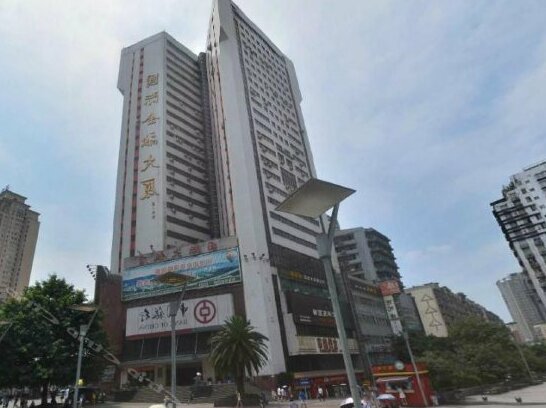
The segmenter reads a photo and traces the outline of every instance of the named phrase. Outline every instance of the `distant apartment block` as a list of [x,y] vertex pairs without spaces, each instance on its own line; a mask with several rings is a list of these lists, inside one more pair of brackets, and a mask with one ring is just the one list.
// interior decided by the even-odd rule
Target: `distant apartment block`
[[509,184],[502,189],[502,198],[491,203],[494,215],[513,253],[517,259],[533,290],[544,306],[546,306],[546,196],[546,161],[526,168],[521,172],[511,176]]
[[21,293],[29,284],[30,277],[39,228],[38,213],[30,209],[29,205],[25,203],[27,198],[11,191],[6,187],[0,194],[0,301],[5,300],[9,291],[15,291]]
[[[389,238],[373,228],[358,228],[337,230],[334,242],[340,268],[347,282],[360,280],[377,286],[380,291],[378,295],[383,303],[391,329],[391,333],[400,334],[404,328],[411,331],[417,331],[421,330],[420,320],[412,298],[403,291],[403,286]],[[366,318],[368,322],[365,330],[372,334],[376,329],[378,333],[383,333],[382,325],[378,325],[374,330],[370,326],[371,318]],[[377,340],[368,340],[370,344],[377,343]],[[357,320],[362,319],[358,315]]]
[[416,304],[423,326],[426,335],[431,335],[439,337],[447,337],[451,326],[456,322],[462,319],[470,317],[477,317],[483,320],[499,324],[504,324],[502,320],[496,315],[475,302],[469,299],[462,293],[455,293],[445,286],[441,286],[437,283],[428,283],[428,284],[412,287],[405,290],[415,299]]
[[338,257],[338,261],[343,270],[352,275],[365,280],[377,282],[389,280],[393,280],[400,281],[400,276],[393,251],[389,238],[372,228],[360,228],[345,229],[337,231],[335,238],[335,246]]
[[501,280],[497,281],[497,285],[521,336],[523,342],[533,342],[536,338],[534,326],[546,322],[546,312],[542,304],[538,298],[526,275],[522,273],[514,273]]

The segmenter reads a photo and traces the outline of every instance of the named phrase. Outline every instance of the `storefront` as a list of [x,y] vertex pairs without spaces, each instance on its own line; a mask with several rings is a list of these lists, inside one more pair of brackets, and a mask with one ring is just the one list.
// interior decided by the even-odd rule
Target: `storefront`
[[[323,387],[325,397],[336,398],[345,398],[350,395],[350,391],[349,387],[348,378],[344,370],[333,370],[329,372],[322,371],[320,372],[309,372],[295,373],[294,377],[294,381],[292,385],[292,394],[296,397],[302,389],[308,396],[308,398],[318,398],[318,388]],[[361,371],[356,371],[357,383],[362,384],[364,377],[364,373]]]
[[431,396],[433,392],[431,385],[428,371],[424,363],[417,363],[417,370],[423,390],[423,392],[428,404],[425,404],[422,398],[418,383],[416,374],[411,364],[406,364],[399,361],[392,365],[385,365],[373,366],[372,370],[377,388],[378,394],[391,394],[396,397],[398,402],[402,405],[403,401],[400,401],[400,396],[404,395],[406,400],[404,405],[423,407],[431,404]]

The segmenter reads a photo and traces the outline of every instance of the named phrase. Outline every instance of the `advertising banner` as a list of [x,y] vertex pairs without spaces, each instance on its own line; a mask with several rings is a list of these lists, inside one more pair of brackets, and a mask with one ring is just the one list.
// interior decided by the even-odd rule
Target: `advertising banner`
[[400,287],[398,282],[394,280],[390,280],[388,281],[384,281],[379,283],[379,285],[381,292],[383,296],[387,296],[401,293]]
[[392,295],[383,297],[387,314],[394,334],[397,335],[401,334],[403,330],[399,315],[397,309],[395,301]]
[[[189,299],[182,301],[175,320],[175,330],[212,329],[219,327],[229,318],[234,315],[232,296],[230,293],[202,298]],[[163,303],[129,308],[127,311],[126,330],[126,337],[142,336],[161,333],[170,332],[171,328],[171,322],[169,314],[169,309],[170,303]]]
[[238,247],[212,252],[184,257],[161,262],[128,268],[123,271],[122,282],[122,300],[128,300],[165,294],[180,291],[182,287],[165,284],[158,281],[159,277],[165,274],[172,275],[178,281],[186,281],[186,290],[206,288],[240,282],[241,278],[239,255]]
[[321,326],[335,327],[336,325],[330,300],[316,296],[309,296],[291,292],[285,292],[286,297],[289,309],[293,315],[294,321],[301,324]]

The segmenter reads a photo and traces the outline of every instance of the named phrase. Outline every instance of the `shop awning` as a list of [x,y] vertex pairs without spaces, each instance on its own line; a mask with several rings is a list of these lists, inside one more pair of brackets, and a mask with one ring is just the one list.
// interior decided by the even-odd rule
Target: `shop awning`
[[403,377],[399,376],[397,377],[388,377],[376,379],[376,383],[397,382],[407,381],[410,377],[407,376]]
[[[295,372],[294,375],[294,379],[307,378],[325,377],[342,376],[346,376],[346,369],[339,369],[337,370],[325,370],[317,371]],[[364,372],[360,369],[355,369],[355,373],[359,374]]]

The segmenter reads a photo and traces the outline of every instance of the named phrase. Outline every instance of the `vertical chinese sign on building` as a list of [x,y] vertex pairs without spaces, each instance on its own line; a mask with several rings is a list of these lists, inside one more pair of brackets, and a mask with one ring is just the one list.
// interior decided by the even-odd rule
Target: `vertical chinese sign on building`
[[158,219],[162,214],[160,200],[162,192],[161,153],[162,115],[161,86],[162,80],[160,70],[153,67],[153,63],[151,60],[143,77],[141,108],[140,140],[138,164],[138,200],[139,224],[136,228],[147,231],[136,236],[147,237],[146,242],[137,243],[137,248],[148,248],[151,243],[155,248],[163,246],[161,234],[158,233]]

